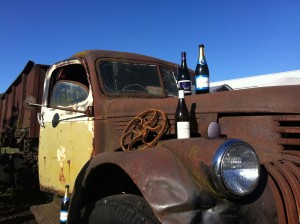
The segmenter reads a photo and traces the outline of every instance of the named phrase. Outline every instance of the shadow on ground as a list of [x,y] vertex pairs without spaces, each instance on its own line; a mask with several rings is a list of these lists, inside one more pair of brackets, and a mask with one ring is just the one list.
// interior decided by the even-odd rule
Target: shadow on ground
[[41,191],[36,187],[28,189],[24,189],[18,190],[13,186],[3,182],[0,182],[0,224],[32,224],[36,223],[32,214],[30,211],[30,206],[40,204],[48,203],[52,201],[52,196]]

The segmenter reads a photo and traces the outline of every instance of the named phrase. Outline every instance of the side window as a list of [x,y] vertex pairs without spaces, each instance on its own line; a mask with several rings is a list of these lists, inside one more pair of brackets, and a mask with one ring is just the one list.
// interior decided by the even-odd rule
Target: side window
[[160,71],[162,76],[164,86],[167,96],[176,96],[178,95],[177,82],[176,84],[175,70],[170,69],[165,67],[160,67]]
[[51,92],[49,101],[50,103],[50,107],[61,106],[65,106],[65,107],[74,105],[82,102],[87,99],[89,92],[89,85],[87,77],[85,70],[82,65],[78,64],[69,65],[56,69],[53,73],[50,88],[50,92]]
[[63,81],[58,81],[55,85],[53,89],[52,95],[51,97],[50,106],[71,106],[71,105],[79,103],[85,100],[88,96],[88,89],[83,86],[79,83]]

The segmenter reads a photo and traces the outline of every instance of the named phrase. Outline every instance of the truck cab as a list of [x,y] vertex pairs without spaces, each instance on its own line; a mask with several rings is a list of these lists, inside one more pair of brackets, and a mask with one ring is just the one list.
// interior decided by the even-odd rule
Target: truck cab
[[[51,66],[46,75],[44,85],[44,92],[42,104],[45,105],[41,110],[39,122],[41,126],[40,133],[39,156],[39,173],[41,188],[47,190],[51,190],[56,193],[63,193],[65,184],[70,184],[72,192],[76,176],[87,161],[98,153],[120,149],[120,135],[123,127],[135,114],[149,108],[146,102],[158,99],[173,97],[177,95],[177,91],[175,75],[177,71],[176,65],[152,59],[152,61],[133,54],[117,54],[113,52],[97,51],[81,52],[81,56],[97,55],[93,66],[89,67],[87,59],[74,57]],[[134,101],[122,101],[125,99],[136,99],[141,102],[135,110],[124,111],[123,108],[131,108]],[[120,123],[114,131],[114,120],[119,118]],[[114,107],[120,110],[112,113],[109,110]],[[110,118],[111,114],[117,118]],[[111,124],[110,129],[105,129]],[[121,115],[113,115],[117,112]]]

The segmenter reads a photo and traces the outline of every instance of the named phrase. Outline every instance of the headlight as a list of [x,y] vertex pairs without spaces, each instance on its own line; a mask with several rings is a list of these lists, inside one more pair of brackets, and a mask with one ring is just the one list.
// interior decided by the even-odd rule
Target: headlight
[[229,196],[236,196],[241,197],[250,194],[256,187],[259,179],[260,171],[260,164],[256,154],[252,147],[247,143],[240,140],[234,139],[229,139],[222,144],[218,149],[215,154],[212,161],[212,177],[215,187],[218,191],[224,195]]

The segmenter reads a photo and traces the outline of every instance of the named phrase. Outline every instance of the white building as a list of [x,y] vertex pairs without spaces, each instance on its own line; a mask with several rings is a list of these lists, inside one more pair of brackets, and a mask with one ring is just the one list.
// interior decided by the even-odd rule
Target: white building
[[215,91],[219,88],[223,86],[223,90],[225,88],[230,89],[230,87],[234,90],[240,89],[251,88],[262,87],[271,86],[292,85],[300,85],[300,70],[295,70],[293,71],[283,72],[263,75],[241,78],[219,81],[210,83],[210,91]]

